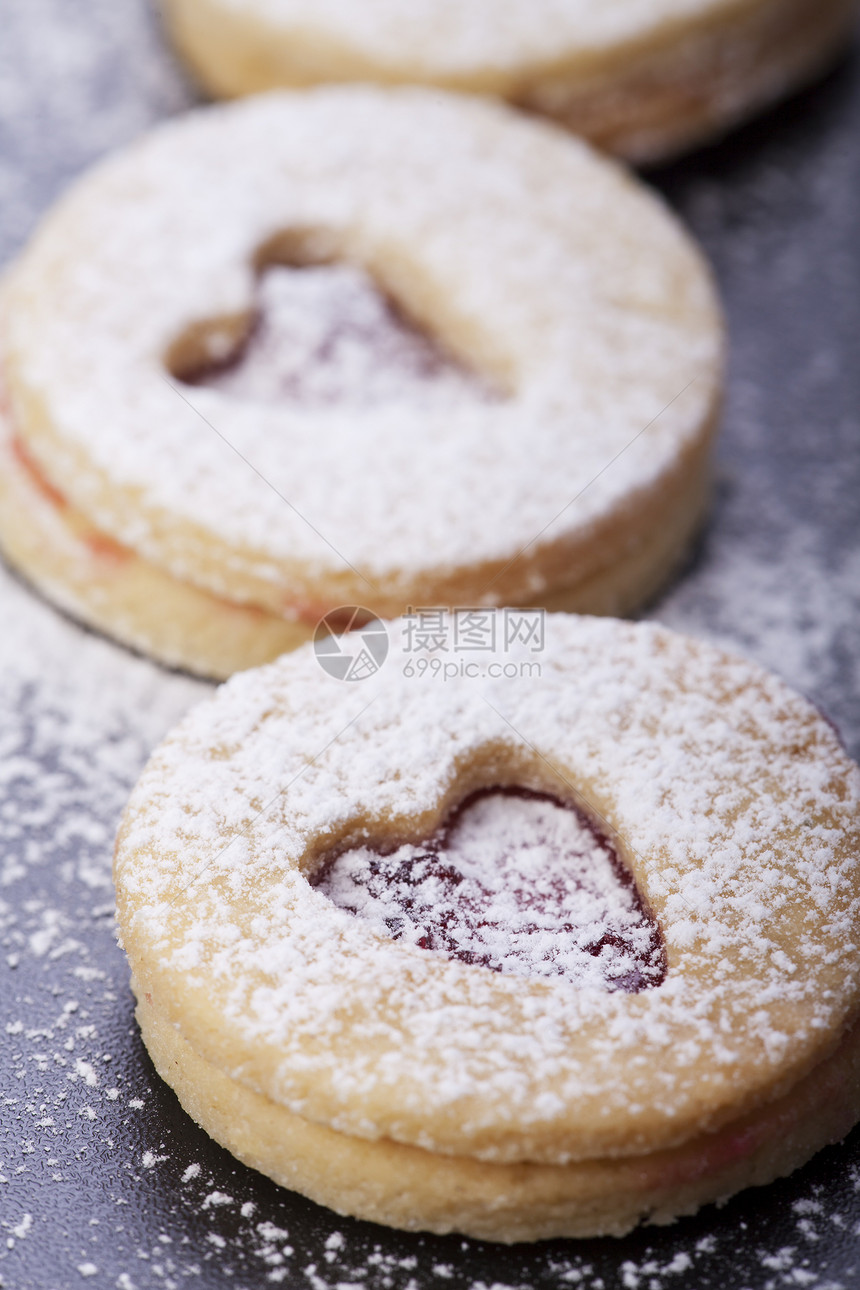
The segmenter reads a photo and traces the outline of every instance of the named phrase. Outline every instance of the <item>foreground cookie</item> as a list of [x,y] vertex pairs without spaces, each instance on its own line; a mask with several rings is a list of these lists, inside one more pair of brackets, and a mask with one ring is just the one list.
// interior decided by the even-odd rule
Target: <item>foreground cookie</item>
[[309,648],[237,678],[190,716],[156,753],[131,798],[118,838],[115,869],[120,927],[132,968],[140,1025],[156,1066],[197,1122],[249,1164],[338,1211],[398,1226],[510,1241],[560,1235],[622,1234],[641,1221],[662,1222],[792,1170],[860,1119],[860,774],[819,712],[758,667],[654,626],[550,616],[542,653],[532,643],[495,655],[413,654],[405,633],[374,678],[354,686],[333,681]]
[[301,86],[338,81],[421,84],[497,95],[555,118],[607,149],[637,161],[656,161],[720,132],[814,76],[849,38],[857,11],[853,0],[664,0],[560,0],[444,0],[373,0],[361,5],[342,0],[162,0],[176,44],[205,85],[216,94],[237,95],[280,86]]
[[222,678],[308,640],[322,614],[345,603],[391,617],[412,604],[534,603],[593,612],[626,612],[652,595],[681,559],[706,505],[709,448],[721,381],[721,325],[709,277],[696,250],[658,200],[583,145],[498,107],[426,92],[347,89],[268,97],[202,112],[167,127],[85,177],[49,218],[11,272],[0,305],[0,358],[8,394],[0,491],[0,539],[14,564],[80,618],[167,662]]

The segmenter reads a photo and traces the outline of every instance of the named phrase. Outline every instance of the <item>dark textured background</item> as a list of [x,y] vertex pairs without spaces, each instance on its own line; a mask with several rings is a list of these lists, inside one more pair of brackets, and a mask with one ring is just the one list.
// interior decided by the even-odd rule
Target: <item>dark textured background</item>
[[[233,1161],[190,1122],[153,1072],[134,1027],[125,962],[113,939],[110,849],[118,813],[150,747],[206,686],[161,670],[70,625],[0,568],[0,1285],[17,1290],[94,1286],[127,1289],[283,1285],[314,1290],[570,1286],[577,1290],[751,1290],[787,1286],[832,1290],[860,1286],[860,1133],[792,1177],[666,1229],[649,1229],[620,1241],[558,1242],[506,1250],[458,1239],[407,1236],[343,1219],[278,1189]],[[652,176],[707,249],[724,294],[732,337],[732,367],[713,520],[689,569],[652,613],[677,628],[721,637],[781,672],[835,719],[855,756],[860,752],[860,551],[857,538],[860,503],[860,245],[860,68],[851,57],[827,80],[720,145]],[[13,255],[51,199],[91,160],[194,99],[142,0],[0,0],[0,262]]]

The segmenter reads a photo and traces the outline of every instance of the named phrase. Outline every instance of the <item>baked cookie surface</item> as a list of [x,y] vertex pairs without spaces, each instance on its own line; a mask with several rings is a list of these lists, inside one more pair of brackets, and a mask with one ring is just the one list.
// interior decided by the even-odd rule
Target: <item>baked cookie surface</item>
[[813,77],[849,38],[857,10],[853,0],[638,0],[520,0],[500,6],[492,0],[411,0],[377,0],[358,7],[345,0],[163,0],[163,10],[177,46],[208,90],[228,97],[272,88],[342,81],[420,84],[501,96],[523,107],[549,115],[608,150],[640,162],[657,161],[719,133]]
[[[165,660],[218,676],[262,660],[254,647],[214,659],[206,643],[223,629],[219,605],[208,618],[206,596],[261,613],[272,641],[309,639],[320,616],[342,603],[393,616],[410,604],[529,603],[594,612],[626,612],[652,595],[681,559],[706,505],[709,449],[721,386],[722,328],[710,278],[696,250],[658,200],[584,145],[498,107],[422,91],[339,90],[277,95],[201,112],[164,128],[85,177],[51,214],[9,274],[3,293],[0,348],[11,430],[41,482],[42,511],[56,492],[89,527],[173,583],[192,587],[201,620],[175,648],[159,644],[165,608],[157,593],[139,604],[137,636]],[[435,346],[440,373],[389,381],[360,397],[346,355],[337,371],[346,391],[316,386],[275,399],[207,380],[207,368],[242,358],[259,333],[261,279],[268,270],[298,288],[318,274],[359,274]],[[97,625],[128,640],[123,613],[107,598]],[[23,555],[19,567],[47,586],[38,557]],[[77,612],[94,622],[84,595]]]
[[[396,640],[378,676],[357,686],[333,682],[309,649],[237,678],[185,721],[154,756],[130,801],[116,847],[118,910],[144,1031],[159,1069],[201,1124],[250,1163],[338,1209],[392,1224],[508,1239],[624,1232],[648,1215],[660,1222],[792,1169],[860,1118],[858,1047],[860,899],[859,773],[820,714],[776,679],[743,660],[653,626],[550,616],[539,678],[525,672],[510,680],[420,680],[405,669],[409,656]],[[313,881],[332,855],[365,845],[385,850],[426,839],[474,791],[501,787],[555,795],[608,833],[663,939],[666,975],[631,993],[529,972],[506,974],[398,939],[337,905]],[[324,1151],[341,1163],[326,1171]]]

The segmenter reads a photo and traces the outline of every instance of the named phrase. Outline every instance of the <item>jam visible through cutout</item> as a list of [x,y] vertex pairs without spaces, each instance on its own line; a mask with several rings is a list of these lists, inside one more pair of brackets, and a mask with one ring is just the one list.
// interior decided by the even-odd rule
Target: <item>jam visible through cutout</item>
[[241,340],[214,325],[202,345],[204,357],[196,369],[177,373],[186,383],[211,387],[233,398],[269,404],[289,402],[309,406],[347,405],[354,408],[406,401],[429,408],[491,397],[486,383],[409,320],[400,308],[377,288],[370,276],[357,266],[339,262],[296,265],[275,264],[264,269],[258,283],[256,314]]
[[391,937],[505,974],[563,978],[577,986],[634,992],[660,985],[666,975],[666,960],[662,936],[609,839],[598,832],[580,812],[548,794],[508,787],[481,790],[469,796],[453,811],[435,837],[419,844],[407,843],[389,852],[368,847],[353,848],[324,862],[312,883],[335,903]]

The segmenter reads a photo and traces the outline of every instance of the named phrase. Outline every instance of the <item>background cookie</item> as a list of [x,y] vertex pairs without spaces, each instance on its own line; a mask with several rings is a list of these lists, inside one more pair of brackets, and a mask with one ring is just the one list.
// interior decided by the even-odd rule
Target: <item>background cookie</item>
[[[259,613],[273,651],[311,635],[320,616],[345,603],[390,616],[412,604],[529,603],[590,612],[627,612],[653,595],[685,553],[703,515],[721,376],[722,330],[710,278],[696,250],[658,200],[584,145],[497,106],[415,90],[335,89],[273,96],[202,112],[168,126],[88,175],[56,208],[11,271],[0,307],[0,347],[13,434],[42,483],[22,507],[23,476],[10,479],[0,521],[12,559],[46,590],[65,584],[64,601],[85,619],[169,662],[219,677],[261,658],[238,614],[236,643],[212,650],[232,622],[220,601]],[[334,305],[324,290],[296,311],[301,327],[314,327],[314,313],[377,288],[432,340],[432,357],[383,384],[354,380],[354,349],[342,355],[334,390],[323,382],[271,399],[268,388],[237,391],[209,370],[256,343],[258,277],[268,265],[295,286],[334,277]],[[83,566],[70,567],[60,530],[71,517],[132,553],[125,566],[150,589],[130,606],[127,584],[104,585],[101,565],[92,565],[100,603],[80,589]],[[180,613],[167,638],[162,626],[178,583],[193,588],[187,633]],[[33,506],[39,541],[16,541],[21,511]],[[62,494],[61,512],[38,519]]]
[[500,6],[491,0],[421,0],[405,5],[395,0],[376,0],[358,7],[344,0],[163,0],[164,13],[177,46],[208,90],[221,95],[237,95],[280,86],[301,86],[338,81],[429,84],[444,88],[499,95],[523,107],[552,116],[604,148],[639,162],[655,161],[718,133],[815,75],[848,38],[857,8],[851,0],[663,0],[654,3],[626,0],[595,4],[587,0],[520,0]]

